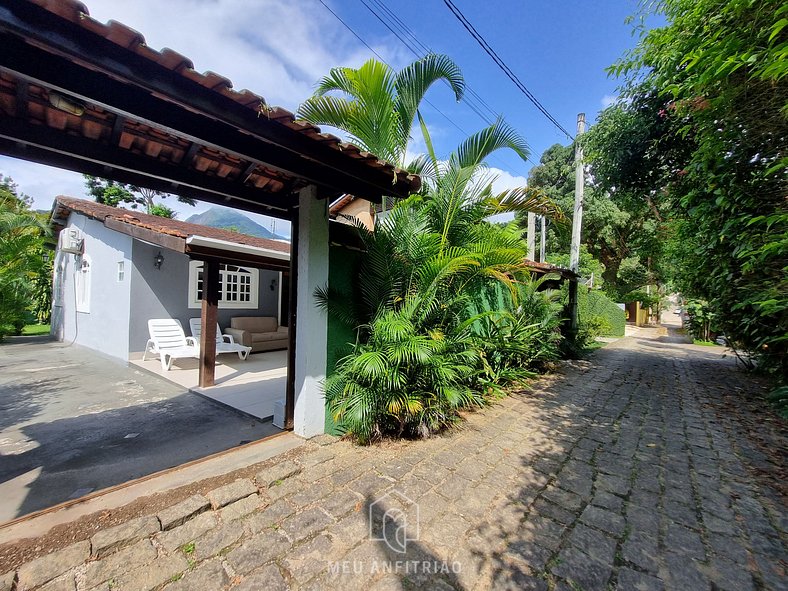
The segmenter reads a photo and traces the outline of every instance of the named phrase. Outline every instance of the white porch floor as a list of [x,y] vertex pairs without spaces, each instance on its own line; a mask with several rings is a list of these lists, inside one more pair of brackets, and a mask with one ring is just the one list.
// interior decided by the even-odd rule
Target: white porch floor
[[275,351],[250,354],[246,361],[240,360],[236,354],[224,354],[217,356],[215,375],[215,386],[208,388],[198,388],[199,376],[198,359],[176,359],[169,371],[163,372],[158,356],[142,362],[142,353],[133,354],[129,362],[131,366],[137,366],[197,393],[261,419],[270,418],[274,413],[274,402],[285,399],[287,367],[287,351]]

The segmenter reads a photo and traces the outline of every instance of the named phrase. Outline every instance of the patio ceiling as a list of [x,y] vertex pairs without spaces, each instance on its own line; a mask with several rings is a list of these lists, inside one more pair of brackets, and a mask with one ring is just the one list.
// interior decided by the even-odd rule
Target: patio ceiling
[[23,159],[290,220],[297,205],[297,192],[306,185],[317,185],[319,198],[334,199],[348,192],[378,203],[383,195],[405,196],[418,189],[421,180],[309,124],[296,122],[292,113],[266,104],[263,98],[247,90],[235,92],[230,81],[214,73],[198,74],[189,59],[167,48],[157,52],[146,45],[143,35],[117,22],[101,23],[91,18],[85,6],[73,0],[4,0],[0,13],[0,153]]

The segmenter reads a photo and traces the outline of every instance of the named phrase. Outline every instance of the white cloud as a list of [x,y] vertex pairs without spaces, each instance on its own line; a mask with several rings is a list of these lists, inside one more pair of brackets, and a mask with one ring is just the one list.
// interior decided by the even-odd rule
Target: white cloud
[[614,95],[606,95],[602,97],[601,101],[600,101],[604,109],[614,104],[618,101],[618,96]]
[[496,176],[495,180],[493,182],[493,189],[498,192],[501,192],[509,189],[520,188],[527,186],[527,181],[526,177],[512,174],[504,170],[490,166],[489,173]]
[[[522,176],[513,175],[506,171],[498,168],[490,167],[489,172],[497,177],[493,182],[493,191],[500,192],[511,189],[520,188],[527,186],[527,179]],[[512,221],[516,216],[512,213],[501,213],[487,219],[491,222],[498,223]]]
[[[254,2],[240,2],[236,0],[134,0],[86,0],[91,16],[101,22],[116,20],[142,33],[148,45],[158,50],[168,46],[192,60],[197,71],[214,71],[230,79],[236,89],[247,88],[263,96],[269,104],[293,110],[310,95],[317,81],[333,67],[344,65],[357,68],[372,55],[369,49],[363,46],[317,1],[282,2],[278,0],[258,0]],[[12,177],[21,191],[34,198],[34,206],[39,209],[49,209],[55,196],[61,194],[85,198],[84,182],[80,174],[0,156],[0,173]],[[389,40],[385,43],[372,44],[376,51],[397,68],[407,61],[404,51]],[[181,220],[210,206],[201,203],[196,209],[179,204],[175,206]],[[175,199],[168,199],[167,204],[172,206]]]
[[76,197],[84,197],[86,193],[83,179],[80,174],[69,171],[3,156],[0,156],[0,174],[11,177],[17,185],[21,192],[33,198],[33,205],[35,209],[47,210],[51,208],[55,197],[59,195],[64,195]]
[[[92,17],[102,22],[114,19],[142,32],[149,46],[158,50],[166,46],[185,55],[192,60],[197,71],[211,70],[229,78],[237,89],[247,88],[262,95],[268,103],[293,110],[310,94],[317,81],[333,67],[343,65],[356,67],[371,56],[370,50],[359,44],[337,19],[316,1],[282,2],[278,0],[258,0],[254,2],[239,2],[235,0],[171,0],[165,3],[158,0],[89,0],[87,4]],[[387,59],[399,60],[401,52],[384,45],[373,47]]]

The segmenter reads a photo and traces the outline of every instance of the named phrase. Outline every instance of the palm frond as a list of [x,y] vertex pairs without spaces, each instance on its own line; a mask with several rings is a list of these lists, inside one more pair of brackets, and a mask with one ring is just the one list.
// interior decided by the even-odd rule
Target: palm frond
[[483,163],[486,158],[496,151],[502,149],[511,149],[525,161],[531,153],[527,144],[517,131],[500,118],[496,122],[476,133],[462,142],[451,158],[452,163],[458,168],[475,167]]
[[397,97],[396,106],[404,135],[409,135],[419,106],[430,86],[441,79],[448,82],[458,101],[463,97],[465,84],[460,69],[454,61],[446,55],[428,54],[399,71],[394,82]]

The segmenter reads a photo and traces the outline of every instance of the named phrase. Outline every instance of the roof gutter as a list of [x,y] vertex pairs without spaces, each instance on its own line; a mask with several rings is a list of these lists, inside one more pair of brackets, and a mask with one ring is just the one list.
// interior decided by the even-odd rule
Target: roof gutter
[[201,247],[256,256],[261,256],[286,261],[290,261],[290,254],[271,249],[236,243],[224,240],[194,235],[187,237],[186,242],[187,247]]

